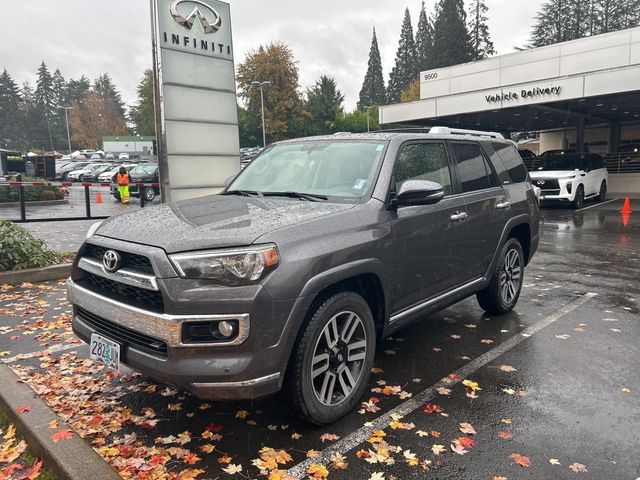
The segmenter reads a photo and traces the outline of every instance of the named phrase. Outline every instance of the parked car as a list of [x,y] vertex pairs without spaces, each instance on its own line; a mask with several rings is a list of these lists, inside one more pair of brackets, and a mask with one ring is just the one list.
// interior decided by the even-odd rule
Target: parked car
[[97,163],[90,163],[78,170],[72,171],[67,174],[67,179],[71,181],[84,181],[84,176],[90,172],[99,171],[104,171],[105,168],[110,167],[110,165],[105,163],[95,164]]
[[529,169],[533,168],[538,157],[535,153],[530,150],[526,149],[518,149],[518,152],[523,160],[525,166]]
[[128,153],[121,153],[118,155],[118,159],[121,160],[129,160],[130,158]]
[[[148,163],[144,164],[140,164],[128,171],[132,179],[129,188],[130,197],[140,197],[141,194],[140,189],[135,183],[159,183],[158,165],[154,163]],[[153,201],[160,192],[159,187],[151,186],[142,187],[142,194],[147,202]],[[120,196],[114,176],[111,187],[111,192],[115,199],[119,200]]]
[[92,169],[87,172],[83,173],[81,180],[85,182],[98,182],[98,178],[102,173],[110,171],[114,168],[111,164],[102,164],[102,165]]
[[105,155],[105,159],[110,160],[114,160],[115,158],[114,154],[110,153],[108,153]]
[[475,294],[482,308],[494,315],[511,311],[518,301],[525,268],[539,246],[539,212],[532,185],[514,143],[499,135],[436,127],[429,133],[370,133],[297,139],[273,144],[233,179],[222,194],[155,206],[111,218],[92,227],[75,260],[68,286],[73,309],[73,331],[89,344],[93,357],[117,369],[122,362],[157,380],[181,387],[204,399],[256,398],[282,390],[294,413],[313,424],[329,424],[351,411],[365,394],[378,340],[427,315]]
[[640,163],[640,144],[636,143],[632,143],[630,144],[621,145],[618,150],[618,154],[620,158],[620,162],[623,164],[636,164]]
[[590,153],[579,154],[574,152],[561,151],[558,153],[546,153],[541,156],[530,174],[533,184],[541,189],[540,201],[558,201],[571,203],[574,209],[581,209],[585,199],[594,199],[600,202],[605,201],[608,183],[608,173],[601,155]]
[[90,160],[93,160],[102,161],[102,159],[103,159],[101,155],[97,153],[95,153],[91,155]]
[[115,177],[118,172],[120,167],[124,166],[128,172],[137,165],[135,164],[125,164],[121,165],[113,166],[112,164],[110,169],[104,172],[99,175],[98,180],[100,183],[111,182],[115,182]]
[[55,175],[56,180],[67,180],[68,174],[75,170],[79,170],[83,168],[90,163],[85,161],[78,162],[74,161],[65,165],[59,169],[56,169],[56,177]]

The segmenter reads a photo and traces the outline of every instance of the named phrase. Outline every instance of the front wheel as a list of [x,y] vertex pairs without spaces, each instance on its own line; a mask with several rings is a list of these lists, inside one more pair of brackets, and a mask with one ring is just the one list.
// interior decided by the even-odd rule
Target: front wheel
[[597,201],[600,202],[604,202],[606,199],[607,190],[607,186],[605,181],[604,180],[601,184],[598,197],[597,196]]
[[376,337],[374,321],[368,304],[361,296],[353,292],[341,292],[325,300],[313,308],[297,339],[290,362],[285,381],[284,394],[294,414],[310,424],[321,425],[332,423],[352,411],[358,403],[366,388],[375,353]]
[[490,283],[485,289],[477,293],[476,297],[480,306],[489,313],[494,314],[503,314],[512,310],[517,303],[521,290],[523,282],[524,264],[524,256],[521,244],[516,238],[510,238],[502,248],[498,262]]
[[584,187],[581,185],[579,185],[576,192],[575,198],[572,204],[573,208],[576,210],[578,210],[582,208],[584,201]]
[[151,202],[155,199],[156,195],[155,189],[152,187],[145,187],[143,192],[144,198],[146,202]]

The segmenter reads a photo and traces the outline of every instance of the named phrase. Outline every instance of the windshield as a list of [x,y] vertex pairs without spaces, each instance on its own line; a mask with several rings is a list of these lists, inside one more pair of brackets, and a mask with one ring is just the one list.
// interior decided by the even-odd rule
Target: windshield
[[573,154],[548,154],[541,158],[535,170],[540,171],[576,170],[580,168],[580,156]]
[[260,193],[277,192],[295,192],[327,196],[351,198],[362,198],[372,187],[387,142],[348,141],[312,141],[272,146],[257,157],[243,170],[226,191],[251,191]]
[[154,174],[157,168],[157,165],[139,165],[132,169],[131,169],[129,173],[133,175],[138,174]]

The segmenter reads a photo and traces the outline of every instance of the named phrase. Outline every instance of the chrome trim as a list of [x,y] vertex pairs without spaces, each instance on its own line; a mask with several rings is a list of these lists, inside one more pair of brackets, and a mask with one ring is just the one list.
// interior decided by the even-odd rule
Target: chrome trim
[[485,281],[486,277],[481,277],[437,296],[413,306],[403,311],[391,315],[389,322],[391,324],[404,317],[410,314],[420,310],[440,301],[449,296],[454,295],[468,288]]
[[[188,348],[219,347],[240,345],[248,338],[250,330],[250,315],[245,313],[239,314],[185,315],[176,315],[155,313],[134,307],[95,293],[83,287],[68,279],[68,297],[71,303],[107,320],[117,323],[132,330],[137,331],[166,342],[169,347],[184,347]],[[239,328],[238,336],[234,340],[227,342],[184,344],[181,340],[182,323],[201,321],[222,321],[224,320],[237,321]]]
[[85,257],[79,259],[78,267],[87,272],[111,280],[128,285],[154,291],[159,291],[155,277],[139,273],[126,268],[119,269],[112,273],[107,272],[102,263]]
[[192,383],[191,385],[196,388],[229,388],[248,387],[253,386],[275,380],[279,379],[281,373],[279,372],[262,377],[256,378],[243,381],[225,382],[201,383]]

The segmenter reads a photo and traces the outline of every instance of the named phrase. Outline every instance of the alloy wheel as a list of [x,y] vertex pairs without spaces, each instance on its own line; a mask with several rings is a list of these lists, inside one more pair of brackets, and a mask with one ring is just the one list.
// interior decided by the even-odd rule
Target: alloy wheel
[[502,299],[507,305],[511,304],[516,296],[519,289],[521,278],[521,262],[519,252],[515,249],[509,249],[505,256],[503,268],[500,274],[500,292]]
[[320,403],[326,406],[335,406],[347,399],[358,383],[361,376],[367,351],[367,340],[365,328],[362,319],[355,313],[351,311],[343,311],[333,316],[325,325],[316,343],[311,363],[311,380],[315,396]]

